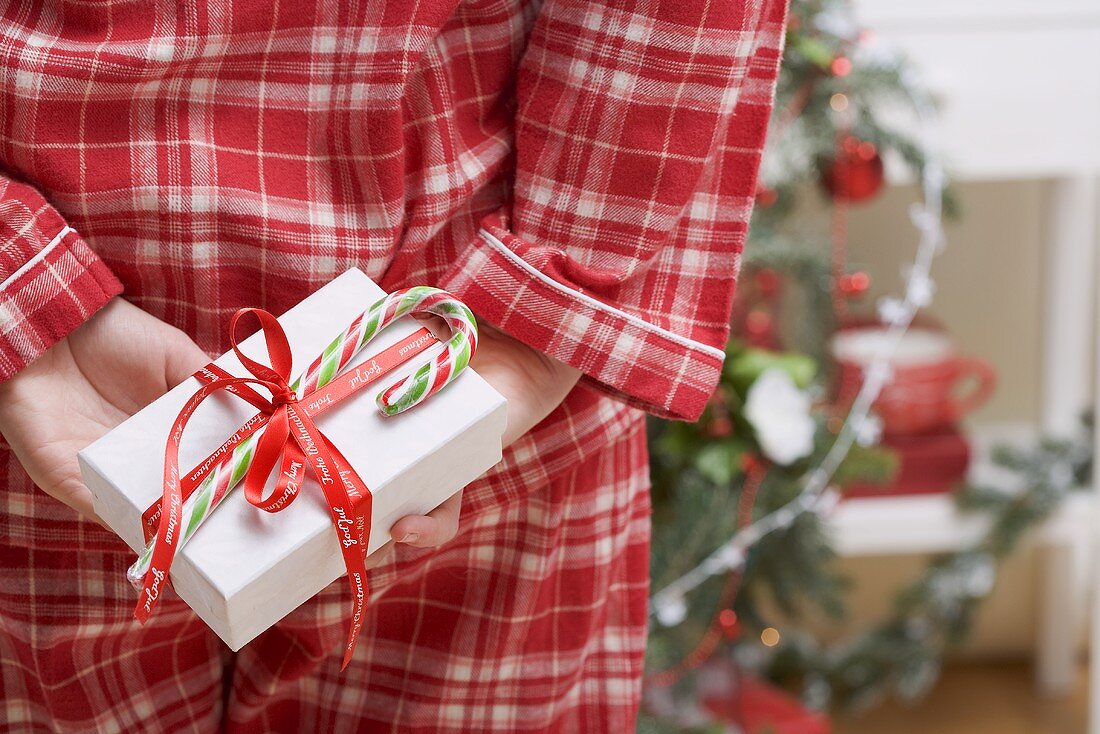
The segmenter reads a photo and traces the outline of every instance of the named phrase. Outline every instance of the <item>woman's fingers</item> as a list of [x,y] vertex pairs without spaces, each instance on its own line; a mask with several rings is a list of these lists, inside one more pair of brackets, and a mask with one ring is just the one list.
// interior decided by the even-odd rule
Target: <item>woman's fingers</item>
[[183,332],[168,326],[168,336],[164,339],[165,349],[165,370],[166,384],[169,389],[179,384],[210,362],[210,357],[193,341]]
[[411,515],[400,519],[391,529],[391,536],[397,542],[420,548],[436,547],[450,541],[457,533],[461,506],[462,494],[461,490],[427,515],[423,516]]

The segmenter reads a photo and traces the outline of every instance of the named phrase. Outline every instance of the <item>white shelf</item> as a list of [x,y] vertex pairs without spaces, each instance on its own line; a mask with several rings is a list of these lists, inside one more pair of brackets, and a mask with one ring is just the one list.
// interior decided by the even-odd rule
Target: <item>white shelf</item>
[[[842,501],[827,521],[827,528],[834,540],[836,552],[843,557],[939,553],[964,549],[982,538],[989,523],[979,516],[966,515],[958,512],[950,495],[913,495],[875,498],[858,498]],[[1041,539],[1087,533],[1095,513],[1096,499],[1092,493],[1083,491],[1070,497],[1056,513],[1037,531]]]
[[[988,522],[983,516],[959,513],[951,494],[930,494],[854,498],[841,501],[826,519],[826,525],[839,555],[845,557],[938,553],[963,549],[980,540],[988,528]],[[972,435],[973,458],[970,473],[972,479],[993,483],[999,478],[1010,483],[1014,478],[991,464],[989,457],[992,446],[1002,443],[1029,445],[1040,435],[1035,427],[1024,424],[998,424],[977,428]],[[1089,534],[1097,502],[1095,493],[1083,491],[1073,495],[1038,531],[1038,538],[1080,538]]]

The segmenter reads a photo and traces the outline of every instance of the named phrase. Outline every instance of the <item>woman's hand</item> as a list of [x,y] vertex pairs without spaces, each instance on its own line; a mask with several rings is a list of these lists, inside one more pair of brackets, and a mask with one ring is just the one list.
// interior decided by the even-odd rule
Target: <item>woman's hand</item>
[[[507,399],[508,424],[502,439],[504,447],[509,445],[536,425],[558,406],[578,381],[580,372],[537,351],[482,322],[479,326],[479,344],[470,365],[491,385]],[[426,516],[408,516],[395,523],[390,534],[397,541],[417,547],[433,547],[449,541],[457,533],[462,493],[459,492]]]
[[503,447],[507,447],[539,423],[562,402],[578,381],[581,373],[573,367],[557,361],[486,324],[480,324],[479,329],[479,345],[470,364],[486,381],[507,399],[508,422],[502,440]]
[[38,487],[85,517],[98,521],[93,511],[91,493],[83,483],[77,463],[77,453],[208,362],[208,356],[182,332],[116,296],[85,323],[5,383],[0,383],[0,430],[15,455]]
[[[0,430],[15,455],[38,487],[85,517],[103,523],[94,513],[92,496],[82,480],[77,460],[77,453],[209,362],[209,358],[187,335],[120,298],[115,298],[85,323],[4,384],[0,384]],[[392,542],[370,556],[365,563],[369,569],[387,562],[392,551]],[[442,507],[435,511],[446,517]]]

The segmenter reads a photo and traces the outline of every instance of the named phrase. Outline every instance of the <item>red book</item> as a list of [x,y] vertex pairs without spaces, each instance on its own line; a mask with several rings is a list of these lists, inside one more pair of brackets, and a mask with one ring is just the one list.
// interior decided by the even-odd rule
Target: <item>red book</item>
[[714,660],[699,672],[698,687],[701,706],[719,721],[735,723],[744,734],[831,734],[831,724],[826,714],[808,708],[796,697],[765,681],[739,673],[728,660]]

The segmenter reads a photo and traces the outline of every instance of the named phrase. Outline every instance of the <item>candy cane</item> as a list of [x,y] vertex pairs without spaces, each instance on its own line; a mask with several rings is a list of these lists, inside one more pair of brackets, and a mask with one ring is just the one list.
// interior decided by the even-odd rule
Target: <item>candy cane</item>
[[[477,322],[468,307],[447,292],[426,286],[419,286],[395,292],[381,299],[354,319],[347,329],[331,342],[313,362],[291,385],[300,399],[332,381],[377,334],[402,317],[412,314],[428,314],[441,317],[453,332],[449,340],[433,349],[425,360],[409,374],[379,393],[376,400],[379,409],[384,415],[392,416],[418,405],[450,383],[466,368],[477,346]],[[180,548],[245,475],[251,464],[262,428],[243,441],[217,465],[183,505],[183,532],[180,539]],[[156,542],[153,537],[127,572],[127,578],[136,588],[140,588],[151,561]]]

